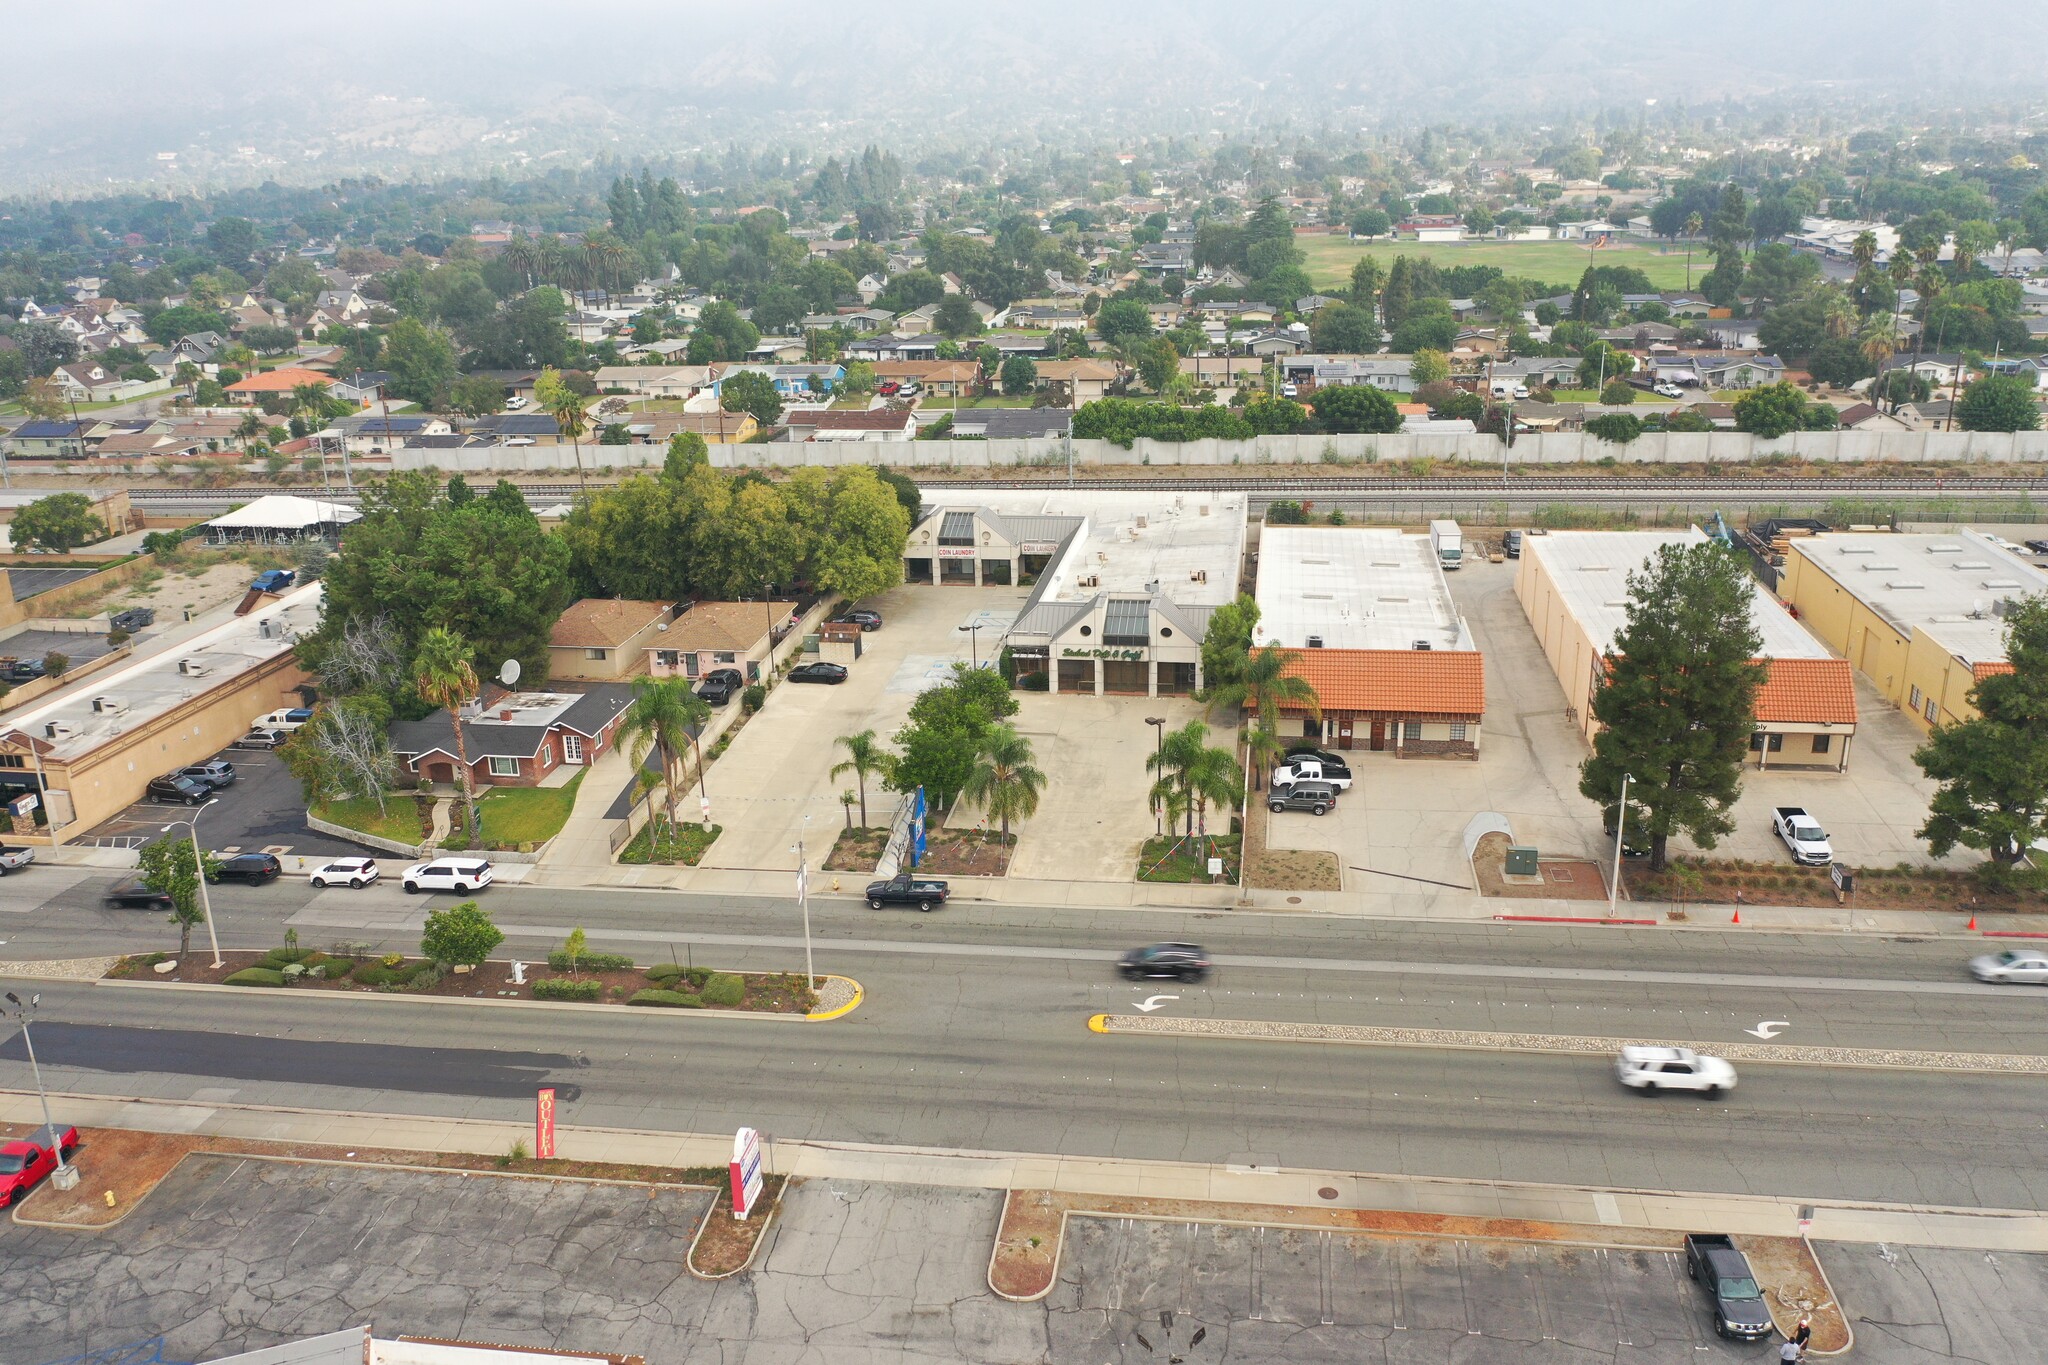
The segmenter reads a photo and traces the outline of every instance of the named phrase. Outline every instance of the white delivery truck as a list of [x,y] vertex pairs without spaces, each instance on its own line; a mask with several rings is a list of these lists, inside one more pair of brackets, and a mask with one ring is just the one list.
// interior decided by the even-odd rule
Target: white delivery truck
[[1450,571],[1460,568],[1462,557],[1462,533],[1456,520],[1440,519],[1430,522],[1430,536],[1432,547],[1443,570]]

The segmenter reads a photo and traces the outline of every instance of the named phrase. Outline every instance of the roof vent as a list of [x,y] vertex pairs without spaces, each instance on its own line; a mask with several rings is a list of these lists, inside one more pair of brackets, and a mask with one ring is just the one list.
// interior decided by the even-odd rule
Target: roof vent
[[127,709],[126,703],[116,698],[105,695],[94,697],[92,701],[92,707],[95,713],[117,715],[125,713]]
[[62,721],[51,721],[44,726],[47,739],[60,739],[75,736],[78,732],[74,726]]
[[1324,640],[1322,636],[1318,634],[1311,634],[1306,637],[1306,647],[1312,649],[1320,649],[1324,647]]
[[1957,544],[1943,542],[1931,544],[1926,547],[1925,552],[1929,554],[1952,554],[1961,552],[1962,547]]
[[1425,639],[1419,639],[1413,642],[1412,649],[1416,651],[1431,651],[1433,647],[1432,643]]
[[205,677],[211,672],[210,666],[196,659],[187,658],[179,661],[179,671],[182,675],[192,677]]
[[1925,584],[1915,580],[1888,580],[1885,587],[1896,591],[1924,589]]
[[2024,586],[2017,580],[2002,578],[1982,580],[1981,586],[1987,589],[2017,589]]

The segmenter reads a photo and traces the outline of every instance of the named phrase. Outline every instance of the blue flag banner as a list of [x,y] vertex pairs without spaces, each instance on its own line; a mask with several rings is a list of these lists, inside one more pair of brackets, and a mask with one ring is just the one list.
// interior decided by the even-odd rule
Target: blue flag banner
[[912,866],[918,866],[926,852],[926,821],[927,807],[924,789],[920,786],[916,791],[913,806],[911,838]]

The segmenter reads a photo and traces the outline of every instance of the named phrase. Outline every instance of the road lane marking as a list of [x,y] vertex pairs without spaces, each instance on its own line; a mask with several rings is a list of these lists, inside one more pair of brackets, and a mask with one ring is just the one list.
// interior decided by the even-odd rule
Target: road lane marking
[[1163,1007],[1164,1003],[1170,1001],[1176,1001],[1181,998],[1177,995],[1154,995],[1142,1002],[1136,1002],[1135,1007],[1142,1012],[1149,1014]]
[[1742,1030],[1761,1040],[1767,1041],[1774,1038],[1781,1032],[1791,1026],[1790,1021],[1774,1020],[1760,1021],[1757,1026]]
[[1100,1033],[1457,1050],[1615,1056],[1623,1046],[1684,1046],[1735,1061],[1763,1064],[2048,1075],[2048,1056],[1761,1044],[1678,1042],[1656,1039],[1300,1023],[1146,1015],[1129,1016],[1097,1014],[1089,1017],[1089,1030]]

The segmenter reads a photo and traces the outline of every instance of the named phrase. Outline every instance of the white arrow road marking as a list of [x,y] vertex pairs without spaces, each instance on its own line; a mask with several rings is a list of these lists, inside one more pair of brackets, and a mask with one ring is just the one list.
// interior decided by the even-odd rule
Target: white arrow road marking
[[1155,995],[1142,1002],[1137,1002],[1136,1006],[1140,1011],[1149,1013],[1163,1007],[1165,1002],[1179,1000],[1179,995]]
[[1767,1021],[1760,1021],[1758,1026],[1743,1031],[1763,1040],[1770,1040],[1783,1030],[1790,1027],[1790,1021]]

